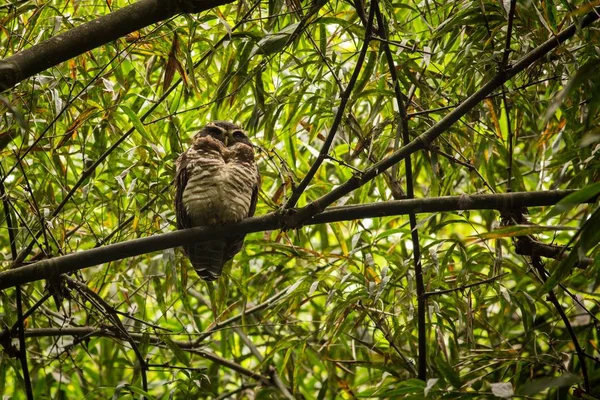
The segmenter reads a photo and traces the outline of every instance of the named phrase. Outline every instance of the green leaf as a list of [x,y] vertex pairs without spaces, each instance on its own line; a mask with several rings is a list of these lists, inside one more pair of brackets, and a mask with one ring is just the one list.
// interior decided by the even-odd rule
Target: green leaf
[[556,7],[553,1],[554,0],[545,0],[545,9],[548,21],[553,29],[554,34],[555,33],[557,32],[556,13]]
[[157,398],[151,395],[151,394],[136,386],[130,385],[125,385],[125,388],[131,392],[133,394],[141,395],[146,397],[148,400]]
[[568,256],[559,263],[558,267],[554,269],[542,287],[538,291],[538,297],[540,297],[553,289],[568,275],[570,274],[578,262],[579,260],[579,244],[577,243],[569,252]]
[[459,373],[457,372],[455,368],[448,364],[441,356],[436,359],[436,367],[444,379],[448,382],[455,388],[461,388],[462,384]]
[[580,239],[580,251],[582,255],[588,254],[586,253],[600,242],[600,208],[597,208],[594,212],[586,222],[581,232]]
[[594,76],[597,69],[600,65],[600,59],[593,59],[588,61],[580,67],[571,79],[557,95],[546,111],[544,118],[544,122],[547,122],[556,112],[570,94],[592,76]]
[[297,22],[289,25],[277,32],[268,34],[255,44],[250,56],[251,58],[256,54],[270,55],[279,52],[284,49],[284,48],[296,32],[299,25]]
[[596,183],[585,187],[575,192],[568,195],[559,201],[549,212],[544,218],[547,219],[552,217],[569,211],[578,205],[587,201],[591,199],[600,194],[600,183]]
[[148,134],[137,113],[132,110],[125,104],[121,104],[119,107],[128,117],[130,122],[134,125],[135,129],[149,142],[147,143],[153,143],[152,137]]
[[160,339],[164,342],[173,353],[175,357],[179,362],[185,366],[189,366],[189,360],[187,355],[169,336],[165,335],[160,335]]
[[423,393],[425,387],[425,383],[418,379],[412,378],[400,382],[396,384],[396,388],[388,391],[383,391],[379,388],[364,391],[358,394],[357,398],[381,398],[388,399],[393,396],[397,396],[409,394],[414,393]]
[[534,380],[521,385],[517,390],[517,394],[523,396],[531,396],[550,388],[555,388],[570,387],[581,381],[581,377],[573,374],[565,374],[558,377],[550,377]]
[[567,231],[575,231],[578,229],[573,227],[555,226],[529,225],[512,225],[507,227],[493,230],[493,231],[481,234],[475,236],[484,239],[494,239],[508,237],[524,236],[546,232]]

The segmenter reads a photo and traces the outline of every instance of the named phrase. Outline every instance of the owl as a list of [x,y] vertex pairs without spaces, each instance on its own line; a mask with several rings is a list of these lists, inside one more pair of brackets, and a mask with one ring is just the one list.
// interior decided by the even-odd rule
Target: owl
[[[232,123],[223,121],[215,121],[208,124],[193,136],[191,147],[176,159],[176,177],[175,182],[176,190],[175,205],[178,229],[202,226],[211,226],[237,222],[254,214],[256,206],[260,181],[260,176],[254,158],[254,148],[244,131],[238,126]],[[231,259],[241,250],[245,234],[220,239],[210,240],[184,246],[184,250],[200,277],[206,281],[213,281],[221,275],[224,264]]]

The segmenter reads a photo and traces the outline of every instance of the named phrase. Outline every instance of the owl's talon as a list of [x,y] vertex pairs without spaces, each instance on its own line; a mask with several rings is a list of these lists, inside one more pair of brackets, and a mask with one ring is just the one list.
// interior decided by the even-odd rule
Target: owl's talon
[[294,217],[298,212],[298,209],[294,208],[289,209],[282,208],[277,211],[279,218],[279,222],[282,231],[287,231],[296,228],[295,224]]
[[286,231],[292,229],[299,229],[310,219],[318,212],[313,212],[314,208],[313,204],[308,206],[300,209],[296,208],[288,209],[281,210],[280,215],[280,221],[282,228],[282,230]]

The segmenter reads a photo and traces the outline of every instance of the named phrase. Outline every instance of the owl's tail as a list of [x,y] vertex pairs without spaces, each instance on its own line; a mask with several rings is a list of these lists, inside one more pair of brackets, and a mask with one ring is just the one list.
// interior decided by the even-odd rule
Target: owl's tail
[[189,258],[194,268],[200,277],[206,281],[213,281],[220,277],[225,262],[224,255],[226,244],[225,240],[214,240],[210,241],[205,241],[184,247],[185,252]]

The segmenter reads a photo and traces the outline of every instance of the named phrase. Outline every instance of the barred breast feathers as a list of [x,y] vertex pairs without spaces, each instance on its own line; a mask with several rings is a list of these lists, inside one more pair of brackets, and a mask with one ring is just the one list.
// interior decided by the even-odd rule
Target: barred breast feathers
[[237,143],[230,147],[218,146],[218,142],[209,137],[199,141],[186,153],[189,160],[187,165],[189,178],[183,194],[183,200],[188,214],[191,218],[193,225],[209,225],[230,222],[236,222],[248,216],[253,189],[258,182],[258,174],[255,162],[253,149],[249,146],[241,143]]

